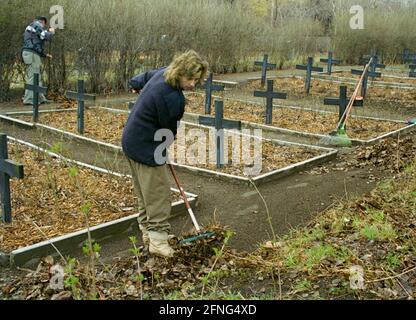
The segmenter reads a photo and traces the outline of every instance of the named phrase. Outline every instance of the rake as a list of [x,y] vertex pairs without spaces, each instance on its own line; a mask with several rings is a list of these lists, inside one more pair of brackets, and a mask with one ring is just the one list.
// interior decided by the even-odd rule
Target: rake
[[358,95],[359,90],[362,85],[365,76],[373,60],[373,56],[369,62],[366,66],[360,78],[357,83],[356,87],[352,96],[344,112],[339,121],[335,130],[331,132],[328,136],[323,137],[319,142],[319,144],[323,145],[343,147],[347,147],[353,145],[351,140],[346,133],[346,129],[345,125],[351,113],[355,100],[364,99]]
[[180,183],[172,164],[170,163],[169,162],[169,167],[178,188],[179,189],[187,210],[190,216],[194,226],[198,234],[192,237],[186,238],[180,241],[179,243],[181,244],[185,244],[193,242],[203,238],[207,238],[210,237],[215,236],[215,233],[209,231],[201,233],[201,229],[196,219],[192,209],[188,201],[185,193]]

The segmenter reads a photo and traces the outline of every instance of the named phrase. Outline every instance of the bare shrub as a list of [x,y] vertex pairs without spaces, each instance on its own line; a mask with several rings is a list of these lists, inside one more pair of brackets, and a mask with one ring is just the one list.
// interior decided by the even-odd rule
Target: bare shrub
[[[57,32],[52,42],[45,48],[54,55],[54,59],[44,64],[47,86],[54,91],[63,91],[68,88],[74,88],[76,79],[85,78],[88,92],[105,93],[127,90],[127,80],[136,73],[149,69],[167,65],[175,53],[190,49],[198,51],[208,60],[212,71],[221,73],[249,71],[254,70],[254,60],[262,57],[265,53],[269,54],[270,62],[277,63],[279,67],[291,67],[307,56],[333,49],[338,57],[348,62],[356,62],[361,55],[371,53],[372,49],[383,55],[385,62],[396,61],[404,48],[416,49],[416,37],[412,31],[415,6],[406,7],[389,5],[387,0],[374,1],[362,0],[366,9],[365,30],[350,30],[349,23],[351,16],[349,9],[356,0],[289,0],[285,1],[251,0],[230,1],[213,0],[62,0],[58,3],[64,7],[65,17],[65,29]],[[56,4],[56,0],[38,0],[28,5],[22,0],[2,0],[0,15],[0,100],[7,97],[11,82],[16,76],[17,71],[22,70],[19,60],[24,28],[36,15],[49,15],[49,8]]]

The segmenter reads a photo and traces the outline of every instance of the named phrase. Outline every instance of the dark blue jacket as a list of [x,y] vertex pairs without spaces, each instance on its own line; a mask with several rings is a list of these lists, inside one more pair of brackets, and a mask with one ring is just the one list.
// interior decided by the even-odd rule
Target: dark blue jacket
[[152,166],[157,166],[162,164],[155,161],[155,152],[157,147],[163,142],[159,141],[155,141],[155,133],[161,129],[169,129],[176,137],[178,121],[183,117],[185,105],[185,99],[182,90],[174,88],[166,83],[164,75],[165,68],[143,73],[131,79],[129,83],[136,90],[141,92],[130,114],[123,131],[122,140],[122,144],[123,152],[130,158],[137,162]]
[[48,40],[52,39],[53,35],[52,33],[43,28],[42,24],[39,21],[35,20],[30,25],[26,27],[24,34],[23,51],[29,51],[34,52],[42,57],[46,57],[46,54],[44,52],[44,42]]

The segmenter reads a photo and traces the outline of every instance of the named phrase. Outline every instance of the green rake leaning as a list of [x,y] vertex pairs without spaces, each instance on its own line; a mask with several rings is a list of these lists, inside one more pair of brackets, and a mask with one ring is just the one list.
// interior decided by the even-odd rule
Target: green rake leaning
[[323,145],[339,147],[347,147],[352,145],[352,141],[348,136],[346,132],[346,123],[351,113],[355,100],[364,99],[358,96],[359,89],[362,85],[365,74],[367,73],[370,66],[372,64],[373,58],[371,58],[369,62],[366,66],[360,78],[357,83],[356,87],[352,96],[340,120],[337,125],[336,129],[327,136],[323,137],[319,142],[319,144]]

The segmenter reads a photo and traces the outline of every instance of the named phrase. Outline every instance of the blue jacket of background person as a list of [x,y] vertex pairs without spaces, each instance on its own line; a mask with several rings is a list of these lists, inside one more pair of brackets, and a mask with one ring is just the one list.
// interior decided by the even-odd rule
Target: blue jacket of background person
[[44,42],[51,39],[54,35],[52,33],[43,28],[42,24],[37,20],[34,20],[30,25],[26,27],[24,34],[24,40],[23,47],[22,51],[30,51],[35,53],[42,57],[46,57],[46,54],[44,52]]
[[126,156],[137,162],[151,166],[163,165],[155,161],[155,152],[157,147],[164,142],[159,141],[155,141],[155,133],[161,129],[169,129],[176,137],[178,122],[183,116],[185,108],[185,98],[181,89],[177,89],[168,84],[165,79],[164,73],[167,68],[163,68],[158,70],[154,70],[137,75],[129,81],[130,86],[137,91],[141,92],[130,114],[122,134],[122,149]]

